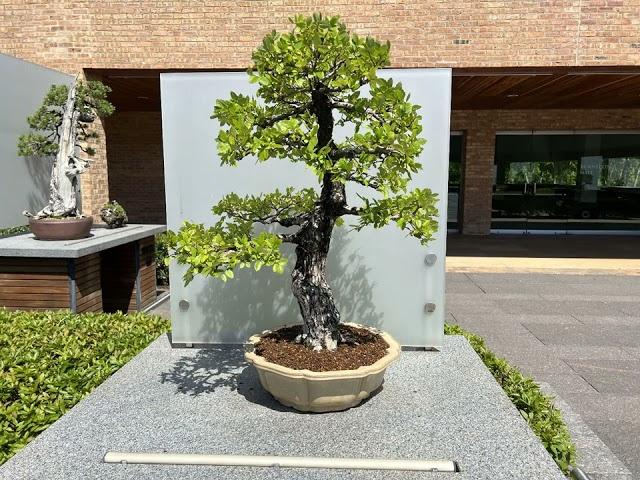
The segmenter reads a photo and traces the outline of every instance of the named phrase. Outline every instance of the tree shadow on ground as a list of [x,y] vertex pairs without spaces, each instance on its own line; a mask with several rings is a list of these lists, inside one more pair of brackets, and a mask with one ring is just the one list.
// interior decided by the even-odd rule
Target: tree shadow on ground
[[193,356],[184,356],[179,359],[166,371],[160,373],[160,383],[173,383],[176,387],[175,393],[195,397],[213,393],[217,390],[222,388],[237,392],[251,402],[274,410],[296,412],[293,409],[283,406],[262,388],[256,370],[247,364],[244,358],[244,348],[233,345],[222,345],[198,350]]
[[[261,386],[257,371],[244,360],[244,348],[233,345],[221,345],[198,350],[194,355],[184,356],[173,363],[169,370],[160,373],[160,382],[173,384],[177,387],[175,393],[195,397],[212,393],[221,388],[236,392],[241,395],[249,402],[280,412],[302,413],[292,408],[282,405]],[[382,391],[382,385],[361,403],[365,404]]]
[[213,392],[219,388],[226,388],[232,390],[237,390],[238,384],[238,375],[245,363],[242,349],[236,346],[215,346],[210,348],[198,350],[195,356],[184,356],[173,363],[169,370],[159,374],[161,383],[172,383],[176,385],[176,393],[180,393],[195,397],[204,394]]

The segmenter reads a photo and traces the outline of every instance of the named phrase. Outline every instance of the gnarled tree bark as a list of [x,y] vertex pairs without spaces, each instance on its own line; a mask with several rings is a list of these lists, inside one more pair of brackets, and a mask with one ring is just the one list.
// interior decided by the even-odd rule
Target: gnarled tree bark
[[[327,259],[333,229],[337,218],[343,214],[346,206],[346,196],[344,184],[333,180],[332,175],[328,173],[324,175],[321,195],[309,219],[296,235],[296,263],[292,273],[292,291],[298,302],[304,324],[303,339],[305,344],[317,350],[324,349],[335,350],[340,340],[339,330],[340,314],[335,304],[332,291],[327,280],[326,271]],[[317,88],[312,95],[313,111],[318,122],[317,145],[318,150],[331,143],[334,124],[331,103],[326,94],[322,93],[322,88]]]
[[59,135],[59,148],[52,166],[50,184],[49,201],[47,205],[33,216],[37,218],[54,216],[59,217],[77,216],[79,214],[77,202],[78,194],[78,176],[85,171],[88,165],[87,161],[76,156],[76,132],[79,112],[75,109],[76,91],[76,82],[68,90],[69,91],[63,114]]

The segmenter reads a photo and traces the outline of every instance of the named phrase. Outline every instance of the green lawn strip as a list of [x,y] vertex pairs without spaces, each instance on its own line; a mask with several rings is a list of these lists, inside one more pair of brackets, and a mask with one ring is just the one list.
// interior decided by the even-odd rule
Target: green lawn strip
[[486,345],[482,338],[455,325],[445,325],[445,335],[461,335],[465,337],[524,418],[562,471],[568,475],[569,467],[576,465],[576,450],[560,411],[554,406],[553,398],[543,393],[533,379],[525,376],[516,368],[503,359],[496,356]]
[[67,311],[57,312],[11,312],[0,308],[0,465],[8,459],[143,349],[158,336],[169,329],[169,322],[161,317],[142,314],[115,314],[91,313],[76,315]]

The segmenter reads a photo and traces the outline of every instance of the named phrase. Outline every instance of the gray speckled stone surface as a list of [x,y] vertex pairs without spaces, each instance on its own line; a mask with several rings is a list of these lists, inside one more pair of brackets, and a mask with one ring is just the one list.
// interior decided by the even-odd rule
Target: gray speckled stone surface
[[[226,479],[433,479],[498,480],[503,479],[560,480],[565,478],[463,337],[447,337],[443,352],[403,352],[400,361],[389,369],[384,387],[361,406],[344,412],[325,414],[300,414],[277,403],[261,389],[255,371],[244,363],[241,349],[233,347],[202,349],[171,349],[167,338],[162,336],[20,452],[0,468],[0,478],[8,480],[37,479]],[[451,459],[460,463],[461,473],[434,473],[187,466],[163,466],[106,464],[101,461],[108,450],[119,451],[310,456],[433,459]]]
[[48,241],[36,240],[31,233],[0,238],[0,257],[25,257],[48,258],[77,258],[130,242],[151,236],[166,230],[164,225],[130,224],[124,227],[115,229],[108,229],[100,226],[92,228],[90,237],[76,240],[54,241]]

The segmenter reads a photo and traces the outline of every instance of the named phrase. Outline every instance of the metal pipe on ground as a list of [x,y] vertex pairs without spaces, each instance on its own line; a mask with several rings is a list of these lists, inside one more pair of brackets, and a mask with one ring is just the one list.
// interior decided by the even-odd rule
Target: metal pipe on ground
[[104,457],[104,463],[140,464],[191,465],[266,467],[297,468],[337,469],[379,470],[423,471],[432,472],[458,472],[456,462],[448,460],[415,460],[393,459],[355,458],[292,457],[282,456],[219,455],[164,453],[141,453],[107,452]]
[[579,468],[577,467],[570,467],[570,473],[571,477],[575,480],[591,480],[591,478],[584,472]]

